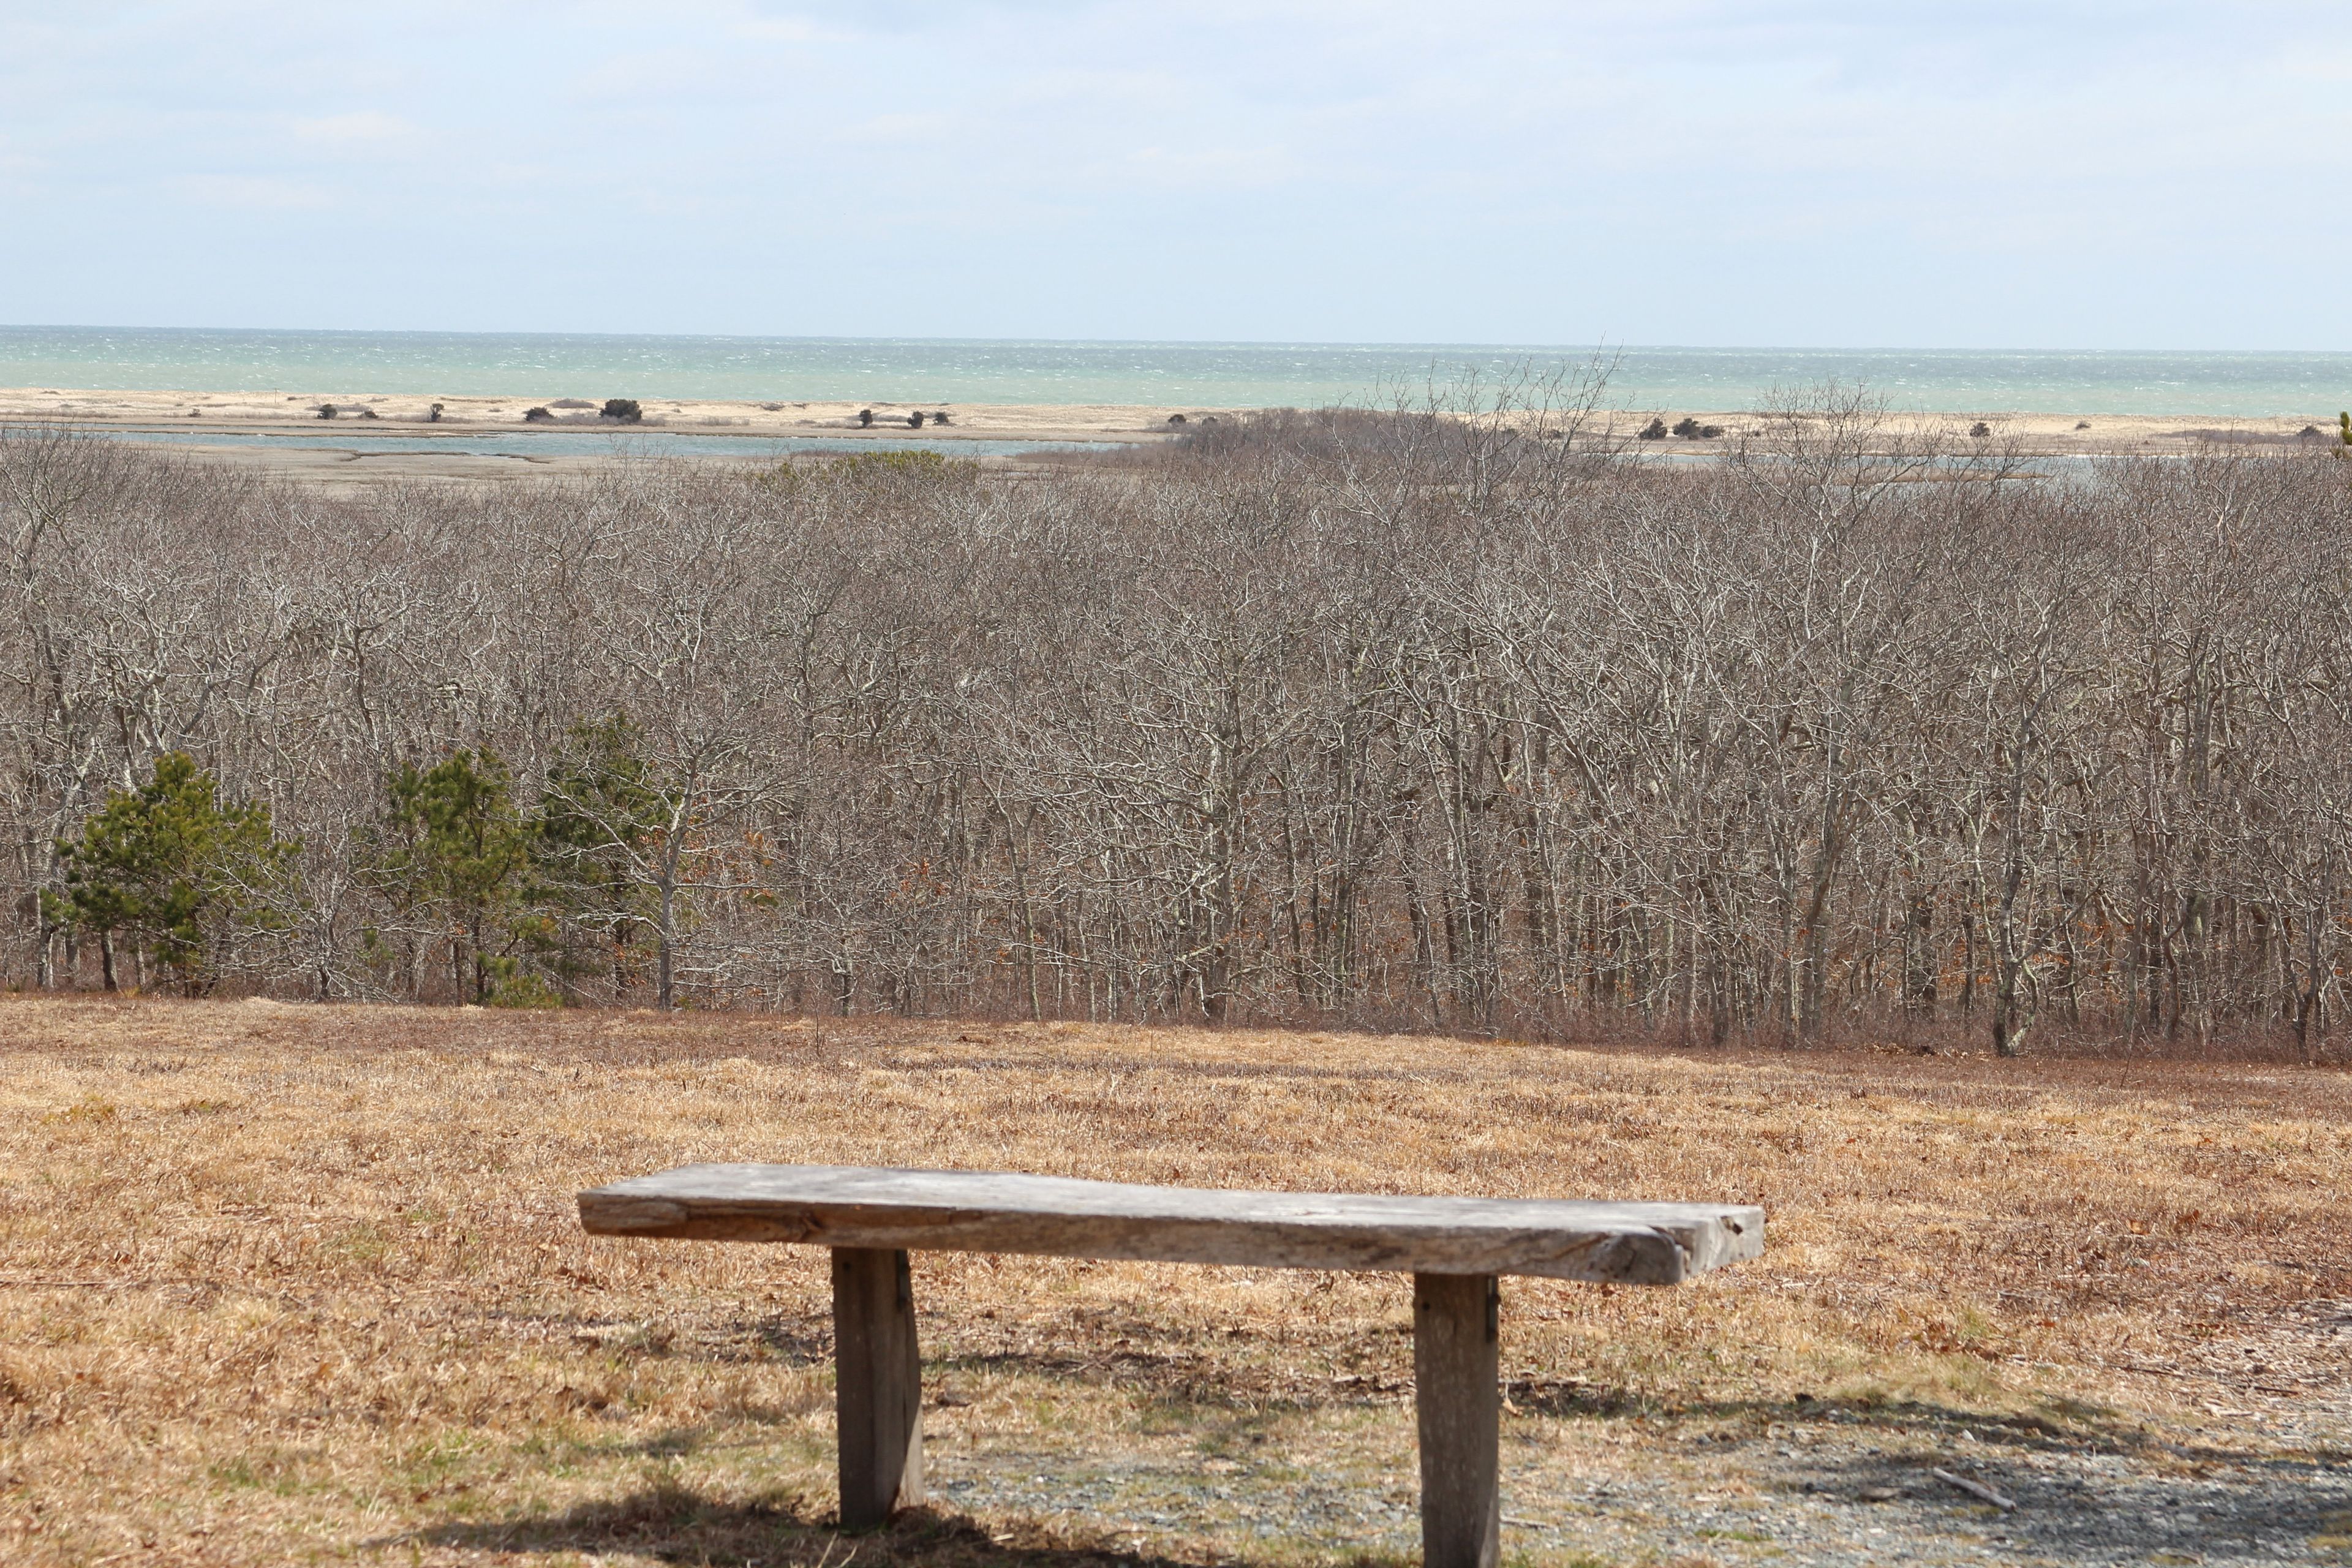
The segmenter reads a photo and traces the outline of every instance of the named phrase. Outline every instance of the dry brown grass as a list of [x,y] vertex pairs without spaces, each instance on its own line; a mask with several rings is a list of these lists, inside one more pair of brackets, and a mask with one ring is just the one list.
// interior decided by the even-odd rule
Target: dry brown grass
[[831,1536],[829,1349],[821,1252],[586,1238],[574,1224],[575,1188],[690,1161],[743,1159],[1005,1168],[1192,1184],[1760,1201],[1771,1211],[1768,1258],[1676,1291],[1506,1283],[1507,1439],[1518,1490],[1813,1413],[1976,1421],[2162,1455],[2199,1426],[2210,1451],[2268,1441],[2243,1411],[2305,1410],[2342,1393],[2344,1366],[2293,1331],[2301,1311],[2347,1289],[2340,1233],[2352,1078],[2313,1070],[1870,1057],[1706,1057],[1320,1035],[195,1004],[37,1000],[0,1005],[5,1256],[0,1262],[0,1558],[11,1563],[589,1561],[927,1562],[1141,1554],[1311,1562],[1412,1545],[1408,1298],[1396,1279],[940,1256],[918,1258],[933,1455],[965,1490],[877,1542]]

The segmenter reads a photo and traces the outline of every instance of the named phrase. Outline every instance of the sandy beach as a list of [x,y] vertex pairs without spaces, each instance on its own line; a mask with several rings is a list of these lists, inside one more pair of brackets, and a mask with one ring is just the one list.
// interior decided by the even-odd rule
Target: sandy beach
[[[61,419],[115,425],[169,424],[234,429],[298,426],[308,435],[326,430],[365,436],[372,426],[427,426],[432,433],[509,429],[614,428],[598,416],[599,403],[583,398],[228,392],[80,390],[63,388],[0,388],[0,419]],[[1179,406],[969,405],[644,399],[642,426],[680,433],[745,436],[907,437],[912,414],[925,414],[924,434],[939,438],[1129,441],[1168,432],[1171,415],[1198,416],[1202,411]],[[534,407],[546,408],[551,419],[533,425],[524,417]],[[857,417],[866,408],[875,416],[870,427]],[[319,416],[328,405],[338,411],[332,421]],[[942,410],[950,416],[944,427],[933,421]]]
[[[376,482],[395,478],[505,479],[583,471],[606,459],[598,455],[529,448],[532,437],[551,432],[623,431],[709,438],[693,455],[720,461],[772,463],[773,448],[733,449],[729,437],[933,444],[945,454],[978,441],[1127,445],[1161,441],[1202,420],[1236,411],[1185,405],[852,403],[844,401],[642,400],[642,423],[620,426],[599,417],[599,405],[585,398],[26,387],[0,389],[0,421],[71,422],[180,445],[190,436],[300,436],[305,444],[184,445],[188,454],[321,483]],[[2306,420],[1962,410],[1895,415],[1906,427],[1922,423],[1962,437],[1979,423],[2021,453],[2054,456],[2181,453],[2217,442],[2284,448],[2335,434]],[[1628,435],[1660,412],[1671,422],[1686,414],[1734,438],[1763,424],[1753,410],[1642,409],[1604,413],[1603,423]],[[475,437],[492,433],[514,437],[505,452],[372,449],[386,437]]]

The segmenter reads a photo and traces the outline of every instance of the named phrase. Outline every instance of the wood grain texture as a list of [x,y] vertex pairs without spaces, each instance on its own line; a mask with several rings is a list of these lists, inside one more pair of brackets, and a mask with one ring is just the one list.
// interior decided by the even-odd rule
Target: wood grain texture
[[924,1498],[919,1349],[911,1295],[910,1259],[903,1250],[836,1248],[832,1254],[836,1372],[836,1428],[841,1523],[846,1529],[871,1528],[884,1523],[898,1508],[918,1505]]
[[578,1196],[583,1228],[604,1235],[797,1243],[849,1247],[976,1251],[1260,1267],[1462,1275],[1512,1274],[1621,1283],[1668,1284],[1762,1251],[1764,1212],[1749,1205],[1271,1193],[1150,1186],[1011,1173],[821,1166],[715,1164],[689,1166],[590,1190]]
[[1499,1557],[1499,1474],[1498,1283],[1495,1276],[1423,1275],[1414,1280],[1414,1353],[1424,1568],[1494,1568]]

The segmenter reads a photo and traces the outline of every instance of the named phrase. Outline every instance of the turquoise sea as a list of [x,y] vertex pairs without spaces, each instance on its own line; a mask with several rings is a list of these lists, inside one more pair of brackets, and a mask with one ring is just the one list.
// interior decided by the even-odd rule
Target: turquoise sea
[[1801,389],[1829,380],[1863,384],[1900,407],[1951,412],[2028,412],[2327,419],[2352,404],[2352,353],[1784,349],[1654,346],[1224,343],[375,332],[0,326],[0,386],[363,394],[861,401],[950,404],[1132,404],[1225,408],[1364,403],[1475,373],[1487,378],[1611,364],[1611,404],[1632,408],[1726,410],[1753,407],[1776,389]]

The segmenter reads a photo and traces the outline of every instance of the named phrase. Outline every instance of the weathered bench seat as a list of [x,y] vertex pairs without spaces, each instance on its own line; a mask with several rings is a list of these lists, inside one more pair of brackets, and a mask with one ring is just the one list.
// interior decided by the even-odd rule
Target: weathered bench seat
[[1497,1276],[1511,1274],[1631,1284],[1674,1284],[1763,1249],[1763,1211],[1745,1205],[1305,1194],[1175,1188],[1012,1173],[712,1163],[620,1182],[579,1194],[583,1228],[609,1236],[817,1244],[833,1249],[843,1523],[870,1525],[921,1496],[920,1394],[908,1253],[917,1250],[973,1251],[1254,1267],[1410,1273],[1415,1276],[1415,1346],[1425,1562],[1433,1568],[1492,1568],[1499,1549]]
[[601,1234],[1355,1271],[1520,1275],[1622,1283],[1669,1284],[1761,1250],[1761,1210],[1717,1205],[1280,1193],[1180,1188],[1022,1174],[818,1166],[707,1164],[622,1182],[580,1194],[584,1226]]

